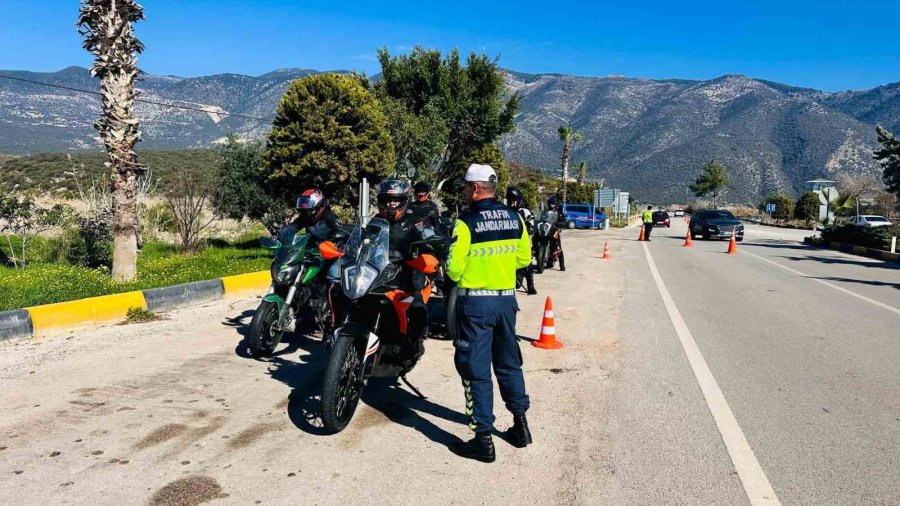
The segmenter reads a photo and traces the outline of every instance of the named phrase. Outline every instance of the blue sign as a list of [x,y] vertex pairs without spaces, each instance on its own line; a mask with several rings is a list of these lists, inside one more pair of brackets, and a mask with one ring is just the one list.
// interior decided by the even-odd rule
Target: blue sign
[[776,209],[776,205],[773,203],[769,203],[766,208],[766,212],[770,213],[774,213]]

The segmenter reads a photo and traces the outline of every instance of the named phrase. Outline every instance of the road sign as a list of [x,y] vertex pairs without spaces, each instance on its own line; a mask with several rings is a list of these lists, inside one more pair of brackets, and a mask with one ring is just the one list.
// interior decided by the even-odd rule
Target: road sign
[[766,212],[770,213],[774,213],[776,209],[776,204],[772,203],[768,203],[766,207]]

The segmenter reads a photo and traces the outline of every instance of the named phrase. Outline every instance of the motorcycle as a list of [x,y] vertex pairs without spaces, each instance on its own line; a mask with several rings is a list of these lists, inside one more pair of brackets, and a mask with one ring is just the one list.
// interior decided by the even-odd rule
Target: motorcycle
[[[399,377],[405,381],[405,376],[416,364],[423,351],[421,341],[415,357],[402,356],[402,340],[408,325],[406,310],[413,302],[413,296],[396,288],[396,279],[402,269],[389,261],[389,222],[380,218],[374,218],[365,225],[357,225],[342,252],[326,241],[319,248],[325,258],[340,258],[342,275],[342,288],[348,304],[343,324],[332,333],[333,344],[324,375],[322,399],[322,418],[324,429],[333,434],[344,429],[352,418],[364,388],[370,377]],[[438,259],[429,254],[420,254],[408,262],[411,267],[427,274],[434,274]],[[416,249],[432,244],[430,240],[413,242],[410,247]],[[427,302],[431,294],[430,282],[422,291],[422,299]]]
[[316,325],[326,334],[331,328],[331,313],[325,285],[322,279],[327,261],[321,257],[317,248],[307,248],[310,236],[304,233],[284,233],[280,239],[264,238],[260,240],[261,247],[275,251],[275,256],[270,268],[272,283],[268,292],[263,298],[254,315],[247,336],[249,354],[255,358],[271,355],[283,337],[284,332],[294,332],[299,317],[305,308],[311,310]]
[[536,267],[535,272],[539,274],[543,272],[545,268],[552,268],[561,253],[560,233],[557,225],[558,215],[556,211],[545,210],[535,227],[535,233],[532,240],[533,248],[535,252],[536,262]]

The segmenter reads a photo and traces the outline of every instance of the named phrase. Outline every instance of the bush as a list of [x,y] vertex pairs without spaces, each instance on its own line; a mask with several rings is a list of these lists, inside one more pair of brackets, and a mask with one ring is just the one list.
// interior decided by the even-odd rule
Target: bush
[[848,225],[828,227],[822,231],[822,238],[826,241],[833,241],[871,248],[885,250],[889,250],[893,231],[891,227],[874,227],[876,228],[862,227],[849,224]]
[[72,242],[66,257],[69,264],[92,268],[98,268],[102,266],[111,266],[112,244],[112,233],[111,229],[112,217],[111,211],[95,215],[83,217],[79,222],[77,235]]
[[794,217],[799,220],[803,220],[807,222],[811,222],[818,221],[820,206],[820,202],[818,194],[814,192],[805,192],[798,200],[794,209]]
[[773,219],[781,221],[789,220],[793,216],[795,205],[793,199],[788,195],[779,193],[766,197],[761,206],[761,211],[765,211],[767,204],[775,204],[775,210],[772,216]]

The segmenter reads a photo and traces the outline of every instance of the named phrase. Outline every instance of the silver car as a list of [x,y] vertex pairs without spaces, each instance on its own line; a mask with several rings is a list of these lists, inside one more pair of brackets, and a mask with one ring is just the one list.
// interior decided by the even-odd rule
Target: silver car
[[848,222],[850,224],[859,226],[873,228],[871,227],[891,226],[892,224],[886,217],[875,215],[859,215],[851,218]]

